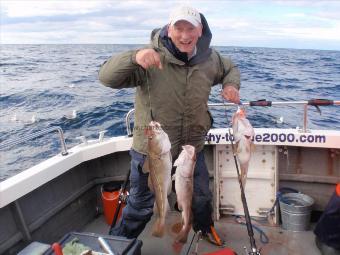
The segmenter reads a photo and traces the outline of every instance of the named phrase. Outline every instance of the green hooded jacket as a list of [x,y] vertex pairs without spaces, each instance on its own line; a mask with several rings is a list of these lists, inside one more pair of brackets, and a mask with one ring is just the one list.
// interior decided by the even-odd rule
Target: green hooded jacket
[[160,123],[170,139],[172,147],[171,151],[174,158],[178,155],[183,145],[189,144],[195,146],[197,152],[202,151],[205,140],[205,136],[211,127],[212,123],[212,118],[208,110],[207,103],[212,86],[217,84],[232,85],[239,89],[240,85],[240,76],[238,68],[228,59],[223,57],[216,51],[210,48],[211,32],[204,18],[203,32],[197,43],[197,55],[186,63],[175,57],[163,43],[164,36],[167,32],[166,27],[153,31],[149,47],[154,49],[160,54],[163,70],[153,67],[146,70],[136,63],[136,54],[138,50],[128,51],[112,57],[101,66],[99,73],[99,79],[105,85],[115,89],[131,87],[136,87],[135,106],[135,116],[132,148],[139,153],[147,154],[147,140],[144,131],[151,120],[151,107],[154,120]]

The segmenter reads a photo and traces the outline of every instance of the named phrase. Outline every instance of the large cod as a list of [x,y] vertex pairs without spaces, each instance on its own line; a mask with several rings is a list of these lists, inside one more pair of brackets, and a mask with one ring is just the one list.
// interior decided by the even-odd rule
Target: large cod
[[149,172],[148,186],[155,196],[155,210],[157,214],[157,217],[152,230],[152,235],[158,237],[163,237],[165,230],[165,219],[169,207],[167,195],[171,192],[171,179],[172,159],[170,150],[171,146],[168,135],[163,130],[158,122],[151,121],[145,132],[148,138],[148,153],[143,168],[144,172]]
[[195,147],[190,145],[181,146],[183,149],[173,166],[176,166],[175,181],[175,187],[177,199],[178,207],[182,213],[182,221],[183,225],[181,230],[176,238],[176,242],[186,243],[188,235],[190,231],[191,227],[191,218],[192,220],[191,210],[193,191],[193,178],[196,161]]

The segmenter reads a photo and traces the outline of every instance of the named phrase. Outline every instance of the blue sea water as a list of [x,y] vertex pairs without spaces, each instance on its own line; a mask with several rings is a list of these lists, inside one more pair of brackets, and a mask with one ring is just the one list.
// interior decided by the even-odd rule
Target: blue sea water
[[[64,131],[68,149],[80,142],[76,137],[85,136],[89,139],[96,139],[100,130],[107,130],[106,136],[126,135],[124,116],[133,107],[134,89],[115,90],[103,86],[99,83],[97,74],[100,66],[111,55],[124,51],[140,47],[140,45],[1,45],[0,64],[0,142],[21,137],[54,126],[60,126]],[[340,100],[340,51],[332,51],[231,47],[215,47],[225,56],[230,56],[241,70],[242,82],[241,95],[242,101],[265,99],[275,101],[306,100],[316,98]],[[60,145],[56,134],[50,134],[16,146],[0,151],[0,180],[5,179],[40,162],[60,152]],[[248,117],[254,127],[294,128],[302,125],[302,107],[284,106],[285,107],[249,108]],[[340,130],[340,106],[321,107],[322,115],[311,107],[308,115],[308,127],[314,129],[327,129]],[[224,127],[228,125],[223,108],[212,108],[214,127]],[[213,87],[209,101],[213,103],[222,102],[220,95],[221,85]],[[229,118],[236,108],[229,108],[227,112]],[[74,118],[67,117],[75,110],[78,115]],[[283,116],[283,123],[276,123]]]

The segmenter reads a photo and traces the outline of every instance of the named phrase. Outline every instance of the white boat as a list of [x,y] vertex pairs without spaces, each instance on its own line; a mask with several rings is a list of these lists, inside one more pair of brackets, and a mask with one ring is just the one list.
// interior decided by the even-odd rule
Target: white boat
[[[41,249],[47,248],[67,234],[75,231],[81,233],[94,233],[98,235],[107,235],[110,226],[104,220],[101,195],[101,188],[104,183],[124,180],[129,169],[130,158],[128,153],[132,143],[130,124],[131,110],[126,119],[128,135],[124,136],[105,138],[102,132],[97,140],[85,141],[69,150],[65,145],[62,130],[58,128],[49,129],[18,140],[4,142],[0,145],[1,149],[20,144],[23,141],[55,131],[59,131],[62,148],[61,153],[44,161],[5,180],[0,183],[0,254],[42,254]],[[253,223],[262,229],[269,239],[269,243],[261,244],[260,235],[255,230],[255,239],[258,247],[262,247],[262,254],[303,254],[316,255],[321,254],[314,243],[313,222],[309,230],[301,231],[284,230],[280,224],[278,209],[274,210],[272,221],[268,222],[268,214],[276,199],[277,190],[282,187],[293,188],[314,199],[312,216],[324,209],[334,189],[336,183],[340,181],[340,130],[309,130],[307,124],[307,108],[314,104],[327,105],[326,101],[312,100],[295,102],[270,102],[271,105],[299,104],[304,107],[303,129],[255,128],[254,142],[256,146],[249,167],[247,184],[245,189],[250,215],[256,219]],[[216,229],[228,247],[240,254],[244,254],[244,246],[249,247],[249,238],[245,227],[235,221],[234,215],[243,215],[243,211],[235,166],[232,153],[228,128],[210,129],[204,150],[210,175],[210,186],[213,192],[214,217]],[[168,216],[168,228],[165,238],[152,237],[149,223],[139,238],[143,243],[143,247],[136,249],[136,254],[173,254],[172,245],[176,232],[174,227],[181,217],[177,211],[171,211]],[[181,254],[198,249],[198,255],[222,249],[203,240],[197,244],[196,238],[191,246],[189,242],[183,248]],[[252,106],[265,105],[267,101],[248,103]],[[329,104],[340,105],[340,101],[327,101]],[[195,235],[191,230],[189,241]],[[214,104],[209,107],[220,107]]]

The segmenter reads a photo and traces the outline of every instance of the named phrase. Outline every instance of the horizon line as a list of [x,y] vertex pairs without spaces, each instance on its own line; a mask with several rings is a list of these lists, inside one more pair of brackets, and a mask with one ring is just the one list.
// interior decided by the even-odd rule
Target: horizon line
[[[112,43],[110,44],[106,43],[0,43],[0,45],[139,45],[144,46],[142,45],[147,45],[149,44],[133,43]],[[280,47],[260,46],[246,46],[226,45],[211,45],[211,47],[222,47],[241,48],[258,48],[275,49],[279,49],[298,50],[309,50],[328,51],[340,51],[340,49],[327,49],[307,48],[290,48]]]

